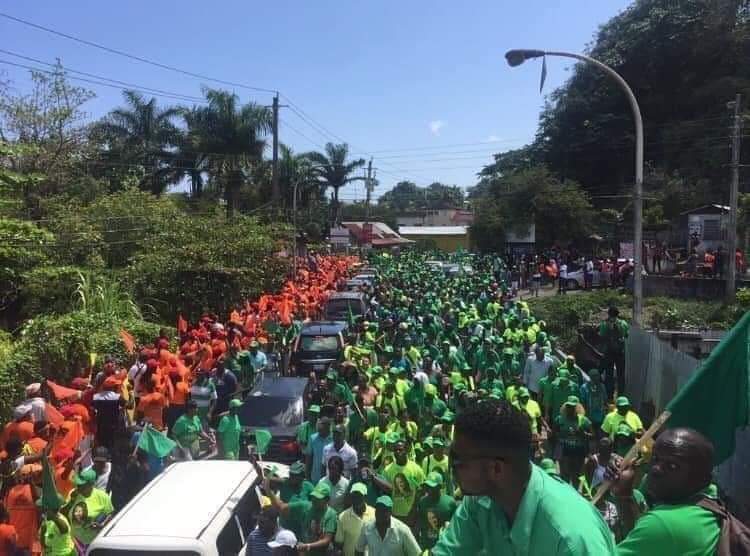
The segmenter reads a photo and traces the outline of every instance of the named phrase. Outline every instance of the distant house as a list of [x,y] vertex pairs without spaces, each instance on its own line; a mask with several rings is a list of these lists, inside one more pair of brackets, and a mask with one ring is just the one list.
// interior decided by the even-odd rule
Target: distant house
[[403,237],[416,242],[422,240],[430,241],[434,243],[438,249],[448,252],[453,252],[460,249],[469,250],[470,244],[468,226],[463,225],[461,226],[399,226],[399,234]]
[[399,227],[404,226],[470,226],[473,222],[474,216],[472,211],[452,208],[450,209],[442,209],[428,210],[404,213],[396,217],[396,222]]
[[371,228],[369,235],[365,227],[365,222],[342,222],[341,226],[349,230],[351,242],[354,245],[361,246],[365,244],[369,244],[374,248],[384,248],[408,245],[414,242],[401,236],[387,225],[381,222],[369,222],[368,224]]
[[709,249],[716,250],[720,245],[726,250],[727,227],[729,215],[729,206],[711,204],[695,208],[681,213],[673,239],[674,243],[684,246],[689,250],[694,248],[700,253]]

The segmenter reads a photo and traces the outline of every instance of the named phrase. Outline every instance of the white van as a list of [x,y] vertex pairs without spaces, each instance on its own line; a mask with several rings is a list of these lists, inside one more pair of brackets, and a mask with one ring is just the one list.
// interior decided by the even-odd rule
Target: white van
[[[252,487],[257,473],[248,461],[203,460],[175,463],[167,468],[151,482],[124,508],[108,523],[88,548],[86,556],[131,556],[165,554],[169,556],[215,556],[244,555],[247,536],[254,527],[260,507],[258,491]],[[288,474],[286,466],[273,464],[281,476]]]

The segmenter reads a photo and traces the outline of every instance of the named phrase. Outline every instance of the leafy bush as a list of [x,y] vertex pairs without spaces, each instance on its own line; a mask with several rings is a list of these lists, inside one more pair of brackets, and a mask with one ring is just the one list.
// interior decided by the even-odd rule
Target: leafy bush
[[21,308],[21,314],[25,319],[37,315],[55,313],[59,314],[74,310],[75,304],[74,294],[77,288],[81,268],[72,266],[40,266],[24,274],[20,292]]
[[252,218],[236,217],[229,223],[218,222],[214,219],[194,217],[189,220],[176,220],[169,231],[154,239],[151,249],[138,255],[131,266],[125,271],[125,279],[141,306],[145,304],[153,305],[161,318],[167,322],[172,322],[178,312],[195,319],[207,308],[222,314],[235,305],[264,292],[278,289],[289,271],[289,261],[274,255],[285,246],[280,238],[289,238],[287,230],[279,231],[271,227],[261,225]]
[[47,262],[49,253],[54,244],[54,236],[49,232],[40,228],[33,223],[9,218],[0,218],[0,309],[3,309],[17,300],[18,294],[23,282],[23,274],[32,269]]
[[119,331],[123,328],[130,332],[140,344],[153,342],[162,326],[137,319],[121,319],[108,314],[100,314],[81,311],[76,311],[62,315],[48,315],[28,320],[22,329],[19,337],[13,347],[14,354],[5,365],[0,361],[0,377],[3,367],[13,370],[23,381],[35,380],[43,376],[57,380],[66,380],[75,375],[77,371],[89,367],[89,353],[97,353],[100,357],[108,353],[124,361],[128,359],[119,336]]

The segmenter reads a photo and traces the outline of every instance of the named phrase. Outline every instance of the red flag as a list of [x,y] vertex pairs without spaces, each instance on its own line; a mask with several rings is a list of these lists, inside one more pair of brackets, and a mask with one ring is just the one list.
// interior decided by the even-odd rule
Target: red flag
[[77,399],[82,393],[78,390],[59,385],[52,381],[47,380],[46,383],[56,400]]
[[120,329],[120,336],[124,345],[125,349],[127,353],[132,354],[135,352],[135,340],[133,336],[124,329]]
[[79,444],[84,437],[85,436],[82,424],[80,420],[73,421],[64,421],[59,434],[56,448],[65,447],[73,451],[77,449]]
[[45,418],[47,422],[57,427],[61,426],[65,419],[61,413],[51,404],[47,403],[45,410]]
[[188,330],[188,323],[183,317],[180,313],[178,316],[177,327],[177,329],[179,334],[185,334]]

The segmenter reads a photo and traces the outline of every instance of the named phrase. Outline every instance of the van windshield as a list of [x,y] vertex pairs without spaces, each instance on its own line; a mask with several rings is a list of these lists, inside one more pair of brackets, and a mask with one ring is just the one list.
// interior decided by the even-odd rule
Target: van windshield
[[245,403],[247,410],[242,412],[242,425],[253,427],[291,427],[301,424],[303,419],[303,404],[302,399],[296,399],[266,396],[249,396]]
[[360,300],[356,299],[337,299],[331,300],[326,304],[326,312],[338,314],[343,313],[347,313],[351,311],[353,315],[358,315],[362,314],[362,308]]
[[339,349],[339,343],[338,336],[302,336],[300,343],[300,350],[304,352],[314,352],[335,351]]

